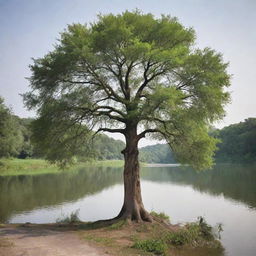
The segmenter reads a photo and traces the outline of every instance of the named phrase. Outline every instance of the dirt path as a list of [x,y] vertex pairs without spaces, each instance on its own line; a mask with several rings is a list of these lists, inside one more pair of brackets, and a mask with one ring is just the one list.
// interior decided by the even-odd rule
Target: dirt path
[[70,231],[52,230],[46,227],[45,228],[21,227],[9,227],[5,228],[0,228],[0,256],[105,256],[109,255],[102,250],[93,247],[87,244],[84,240],[80,239],[78,235],[74,231]]

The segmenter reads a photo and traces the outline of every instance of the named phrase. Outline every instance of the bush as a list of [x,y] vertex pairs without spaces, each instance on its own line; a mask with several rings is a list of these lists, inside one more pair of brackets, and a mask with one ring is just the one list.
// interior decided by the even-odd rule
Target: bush
[[215,234],[214,230],[210,225],[206,223],[205,219],[203,217],[199,217],[197,222],[188,224],[185,225],[184,228],[179,230],[175,232],[170,232],[165,235],[164,239],[169,243],[176,246],[181,246],[186,244],[190,244],[194,242],[198,242],[203,240],[212,241],[216,238],[220,238],[220,232],[222,231],[222,227],[220,223],[217,227],[217,234]]
[[209,240],[213,240],[214,238],[213,228],[208,224],[206,222],[204,218],[200,216],[199,218],[198,216],[198,224],[200,228],[201,235],[204,239]]
[[133,245],[133,249],[134,248],[140,249],[147,252],[151,252],[158,255],[166,255],[168,249],[167,245],[164,241],[160,240],[150,239],[148,240],[144,240],[135,242],[135,244]]
[[165,240],[169,243],[175,246],[181,246],[183,245],[191,242],[191,237],[189,233],[189,230],[185,229],[183,229],[176,232],[170,232],[165,236]]

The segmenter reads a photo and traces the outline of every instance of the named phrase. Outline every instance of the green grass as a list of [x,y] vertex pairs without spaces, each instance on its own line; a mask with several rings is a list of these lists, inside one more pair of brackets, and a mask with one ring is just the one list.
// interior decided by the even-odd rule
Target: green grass
[[[57,173],[61,171],[57,165],[51,164],[46,161],[42,159],[1,159],[0,162],[0,176],[4,176],[27,175],[37,175],[51,173]],[[77,170],[77,168],[87,167],[92,166],[118,167],[123,167],[123,161],[121,160],[105,160],[103,161],[99,161],[81,162],[77,163],[71,167],[64,170],[65,171]]]
[[114,239],[106,237],[97,237],[93,235],[87,234],[89,235],[84,236],[83,238],[89,241],[92,241],[105,246],[113,246],[114,244]]
[[170,217],[163,212],[158,213],[154,211],[151,211],[150,214],[152,216],[163,221],[170,222]]
[[122,160],[101,160],[99,161],[92,161],[81,163],[79,163],[83,166],[98,166],[115,167],[123,167],[124,165],[124,161]]
[[0,175],[2,176],[13,175],[11,176],[20,175],[28,175],[32,174],[37,175],[37,174],[54,173],[58,172],[59,170],[57,166],[49,164],[47,161],[40,159],[1,159],[0,162]]
[[133,248],[139,249],[143,251],[150,252],[151,252],[157,255],[166,255],[167,253],[168,247],[166,243],[164,241],[160,240],[148,239],[149,240],[136,241],[134,245],[133,244]]
[[[201,217],[199,217],[197,222],[189,223],[179,229],[175,231],[169,231],[163,230],[159,232],[159,231],[155,234],[153,239],[145,239],[141,240],[137,238],[134,239],[135,241],[133,245],[133,248],[139,249],[146,252],[151,252],[157,255],[168,255],[168,248],[180,248],[183,246],[201,247],[205,245],[214,248],[222,248],[220,243],[218,239],[220,235],[215,233],[213,228]],[[217,233],[221,232],[223,230],[219,227]],[[157,217],[161,214],[154,213]]]
[[125,225],[127,224],[126,220],[120,220],[120,221],[111,225],[106,228],[109,230],[117,230],[121,228]]

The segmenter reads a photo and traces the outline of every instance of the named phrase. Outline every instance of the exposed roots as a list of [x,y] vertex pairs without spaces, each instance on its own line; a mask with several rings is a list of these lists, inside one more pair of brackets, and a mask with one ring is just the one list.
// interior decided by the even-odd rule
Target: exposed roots
[[138,222],[153,222],[153,219],[151,215],[145,210],[143,206],[139,205],[137,205],[131,209],[127,209],[125,208],[127,207],[123,206],[120,212],[117,217],[116,217],[113,219],[120,220],[124,220]]
[[120,221],[127,221],[128,224],[136,223],[149,222],[151,223],[154,222],[154,218],[143,208],[140,208],[140,211],[136,210],[137,211],[134,210],[131,214],[130,211],[123,210],[123,207],[122,209],[118,215],[118,216],[115,217],[111,219],[101,220],[95,222],[92,224],[96,226],[99,228],[101,227],[110,226]]

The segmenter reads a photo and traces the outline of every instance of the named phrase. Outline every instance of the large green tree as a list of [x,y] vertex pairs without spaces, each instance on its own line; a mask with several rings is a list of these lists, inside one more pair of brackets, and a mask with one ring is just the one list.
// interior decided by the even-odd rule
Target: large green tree
[[10,109],[9,108],[5,106],[4,101],[2,97],[0,97],[0,158],[3,157],[17,156],[22,147],[23,139],[20,126],[18,120],[18,118],[12,114]]
[[223,117],[224,112],[223,107],[228,102],[229,94],[224,90],[229,84],[230,78],[226,70],[227,64],[222,61],[222,55],[209,48],[201,50],[195,48],[195,34],[193,29],[182,26],[177,19],[164,15],[160,18],[156,18],[151,14],[142,14],[138,11],[132,12],[127,11],[119,15],[105,15],[99,16],[97,22],[89,25],[74,24],[69,26],[61,35],[60,39],[54,50],[46,54],[43,58],[35,59],[31,67],[32,75],[30,80],[32,91],[24,95],[27,106],[38,110],[38,119],[33,126],[49,160],[65,161],[72,156],[77,149],[77,145],[88,142],[85,137],[91,135],[90,131],[101,132],[120,133],[125,136],[126,146],[122,152],[124,156],[124,202],[121,210],[117,218],[150,221],[151,217],[144,208],[141,195],[138,155],[138,142],[147,135],[160,140],[165,139],[171,147],[178,161],[189,164],[197,168],[205,168],[211,166],[216,143],[215,139],[208,136],[208,127],[210,123]]

